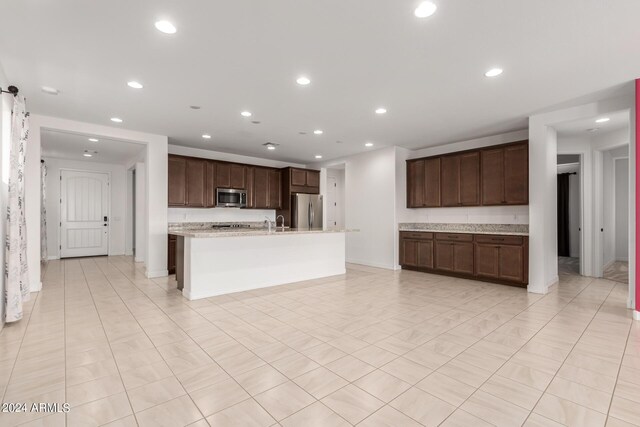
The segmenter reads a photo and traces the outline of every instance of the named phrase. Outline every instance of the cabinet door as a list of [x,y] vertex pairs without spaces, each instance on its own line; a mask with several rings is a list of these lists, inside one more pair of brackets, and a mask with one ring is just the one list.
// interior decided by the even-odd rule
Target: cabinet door
[[276,169],[268,171],[268,208],[273,209],[281,209],[281,172]]
[[205,207],[205,200],[206,160],[198,159],[187,159],[186,165],[187,187],[187,206],[192,207]]
[[402,239],[401,242],[401,265],[405,266],[418,267],[418,240]]
[[461,273],[473,275],[474,271],[474,255],[473,257],[474,250],[473,243],[453,243],[454,272]]
[[460,158],[457,156],[445,156],[441,158],[441,190],[442,206],[459,206],[460,202],[460,197],[459,193],[460,185]]
[[424,160],[424,206],[429,207],[441,207],[441,184],[440,180],[441,176],[441,158],[434,158]]
[[435,268],[439,270],[450,271],[454,271],[454,244],[449,242],[440,242],[436,240],[435,243]]
[[255,188],[255,172],[257,168],[251,166],[247,166],[245,170],[246,178],[246,187],[245,189],[247,193],[246,208],[256,208],[255,203],[255,195],[256,197]]
[[205,207],[215,207],[216,203],[216,163],[212,161],[207,161],[206,167],[205,190]]
[[320,179],[319,172],[317,171],[306,171],[306,185],[309,187],[315,188],[319,188]]
[[499,278],[499,268],[498,264],[499,256],[499,247],[491,244],[476,244],[475,251],[475,267],[476,275],[484,277],[495,278]]
[[504,148],[497,148],[499,149],[485,150],[481,152],[482,186],[482,205],[499,205],[504,203]]
[[291,170],[290,168],[290,174],[291,185],[294,186],[306,186],[307,184],[307,175],[305,170],[292,168]]
[[460,196],[460,204],[466,206],[480,206],[480,189],[479,185],[480,179],[480,156],[479,152],[473,152],[460,155],[459,166],[460,164],[460,175],[459,182],[460,188],[459,192]]
[[434,265],[433,261],[433,240],[428,240],[424,241],[417,241],[417,267],[424,268],[433,269]]
[[170,235],[168,238],[168,261],[167,259],[168,267],[168,274],[175,274],[176,266],[176,250],[177,240],[175,236]]
[[519,144],[521,145],[507,146],[504,150],[504,176],[505,184],[504,191],[504,199],[505,203],[514,205],[521,204],[528,204],[528,177],[529,173],[528,166],[528,144]]
[[269,207],[268,199],[269,193],[268,184],[268,174],[269,170],[265,168],[254,168],[254,207],[258,209],[265,209]]
[[168,161],[168,206],[183,206],[187,204],[186,195],[186,158],[169,156]]
[[231,188],[236,189],[245,189],[246,185],[246,173],[244,165],[235,164],[231,164],[230,169],[230,180]]
[[424,203],[425,187],[425,160],[417,160],[413,161],[407,162],[407,208],[415,208],[422,207],[426,204]]
[[499,269],[499,278],[519,282],[524,282],[524,246],[500,246],[498,263]]
[[216,188],[231,188],[231,164],[227,163],[216,163]]

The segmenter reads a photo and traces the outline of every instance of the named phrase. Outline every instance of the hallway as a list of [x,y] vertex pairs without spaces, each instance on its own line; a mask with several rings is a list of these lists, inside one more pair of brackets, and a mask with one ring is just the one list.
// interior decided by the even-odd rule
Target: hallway
[[408,271],[390,271],[351,265],[344,276],[194,301],[185,300],[175,289],[175,283],[167,279],[148,280],[129,257],[102,257],[49,262],[45,273],[43,291],[33,297],[23,321],[6,326],[0,335],[0,381],[4,402],[70,402],[69,414],[0,413],[0,425],[9,426],[37,420],[49,425],[91,426],[115,422],[120,426],[199,425],[308,425],[312,419],[324,425],[362,425],[527,426],[552,425],[551,420],[567,425],[596,426],[627,426],[640,421],[640,327],[626,308],[627,285],[562,273],[561,283],[547,296],[526,293],[522,289]]

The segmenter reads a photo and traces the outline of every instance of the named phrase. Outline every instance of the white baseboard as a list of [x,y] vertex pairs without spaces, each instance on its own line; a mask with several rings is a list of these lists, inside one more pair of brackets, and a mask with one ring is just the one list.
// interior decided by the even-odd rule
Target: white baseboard
[[48,260],[59,260],[60,258],[59,256],[51,255],[52,256],[48,256]]
[[32,282],[30,286],[30,292],[37,292],[41,291],[42,287],[42,282],[38,281],[34,282]]
[[157,271],[146,271],[145,274],[146,277],[151,279],[152,278],[164,277],[168,276],[168,270],[159,270]]
[[144,258],[135,257],[134,260],[134,262],[144,262]]
[[348,263],[362,265],[372,267],[385,269],[390,270],[394,270],[394,266],[392,265],[380,263],[366,261],[362,260],[348,259],[344,262]]
[[633,313],[633,319],[637,321],[640,321],[640,311],[636,310],[634,310]]

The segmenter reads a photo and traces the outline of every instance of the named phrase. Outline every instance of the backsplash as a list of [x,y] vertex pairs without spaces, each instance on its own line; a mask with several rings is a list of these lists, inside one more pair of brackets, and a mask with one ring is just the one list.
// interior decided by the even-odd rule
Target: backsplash
[[254,209],[222,208],[198,209],[190,208],[168,208],[168,223],[199,222],[263,222],[267,217],[273,222],[276,217],[275,210],[258,210]]
[[426,223],[489,224],[529,224],[529,206],[526,205],[522,206],[501,206],[479,207],[426,208],[416,209],[402,209],[398,217],[399,222]]

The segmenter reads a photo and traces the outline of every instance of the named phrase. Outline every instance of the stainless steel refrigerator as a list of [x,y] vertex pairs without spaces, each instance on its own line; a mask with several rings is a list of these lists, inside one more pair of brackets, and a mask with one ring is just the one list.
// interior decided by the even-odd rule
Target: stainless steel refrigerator
[[323,197],[320,195],[316,195],[296,193],[292,195],[292,228],[311,230],[323,228]]

